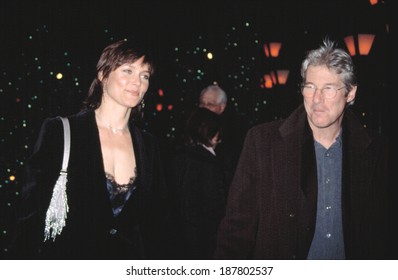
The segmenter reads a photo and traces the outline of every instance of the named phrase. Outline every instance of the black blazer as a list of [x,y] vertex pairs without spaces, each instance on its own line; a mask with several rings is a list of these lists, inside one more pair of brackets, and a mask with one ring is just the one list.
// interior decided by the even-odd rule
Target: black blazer
[[180,240],[182,247],[182,258],[187,259],[212,259],[216,243],[217,229],[225,210],[227,188],[226,171],[221,161],[202,146],[198,145],[195,146],[188,146],[178,149],[174,161],[175,186],[179,205],[179,217],[180,223],[177,228],[182,235]]
[[17,258],[72,259],[152,259],[167,258],[167,253],[163,245],[167,237],[165,232],[167,213],[165,201],[165,188],[157,143],[151,135],[142,131],[133,125],[129,124],[136,156],[138,187],[126,203],[119,216],[114,217],[108,194],[98,131],[93,110],[88,110],[69,117],[71,130],[71,148],[68,172],[67,194],[69,210],[65,226],[60,236],[57,236],[55,242],[51,240],[44,242],[44,227],[45,215],[51,198],[53,187],[59,175],[63,153],[63,131],[62,122],[56,118],[49,118],[44,121],[33,153],[26,166],[26,181],[21,190],[22,194],[19,209],[16,246]]

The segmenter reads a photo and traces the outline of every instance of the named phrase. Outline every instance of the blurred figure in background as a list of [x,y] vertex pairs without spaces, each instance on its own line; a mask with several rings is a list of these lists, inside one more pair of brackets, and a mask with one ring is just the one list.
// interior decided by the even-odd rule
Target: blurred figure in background
[[227,96],[224,90],[217,85],[209,85],[201,91],[199,98],[199,107],[206,108],[220,115],[223,113],[227,106],[227,100],[228,102]]
[[228,100],[226,92],[219,86],[214,84],[206,87],[200,93],[198,106],[202,108],[206,108],[221,116],[223,135],[223,140],[216,148],[217,155],[224,163],[227,169],[228,175],[228,181],[232,180],[241,151],[244,139],[249,126],[241,117],[240,119],[230,106],[228,106]]
[[216,150],[217,145],[222,141],[222,123],[221,116],[205,108],[197,108],[188,119],[186,127],[185,144],[177,149],[176,155],[174,159],[174,165],[175,183],[179,224],[178,226],[181,237],[180,239],[183,259],[212,259],[216,243],[216,236],[219,223],[224,214],[227,184],[225,170],[223,162],[219,160]]

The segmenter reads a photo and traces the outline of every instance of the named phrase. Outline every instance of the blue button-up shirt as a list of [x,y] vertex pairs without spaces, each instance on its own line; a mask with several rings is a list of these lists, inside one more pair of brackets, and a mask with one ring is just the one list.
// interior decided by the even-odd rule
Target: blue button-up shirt
[[343,231],[342,218],[342,209],[341,205],[342,197],[342,141],[341,130],[336,140],[328,150],[318,142],[314,141],[317,166],[318,189],[317,206],[317,211],[315,232],[308,256],[308,259],[345,259]]

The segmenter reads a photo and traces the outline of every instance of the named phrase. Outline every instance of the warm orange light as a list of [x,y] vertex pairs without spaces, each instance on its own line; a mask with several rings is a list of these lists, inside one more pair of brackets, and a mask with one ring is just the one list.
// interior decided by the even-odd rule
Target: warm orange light
[[263,44],[264,54],[265,52],[266,57],[278,57],[282,44],[281,42],[272,42],[268,44],[266,43]]
[[163,104],[159,103],[156,105],[156,110],[158,111],[162,111],[163,107]]
[[378,0],[369,0],[370,4],[372,5],[376,5],[378,2]]
[[355,48],[354,37],[352,36],[348,36],[344,38],[345,43],[349,52],[351,56],[355,56],[356,54]]
[[372,46],[374,39],[375,35],[371,34],[358,34],[359,53],[361,55],[368,55]]
[[16,179],[14,175],[10,175],[9,177],[10,181],[14,181]]
[[164,97],[164,93],[163,89],[158,89],[158,95],[162,97],[163,95]]
[[273,86],[272,80],[270,75],[269,74],[265,74],[264,77],[264,84],[265,88],[272,88]]
[[277,70],[277,74],[278,82],[280,85],[285,85],[287,81],[289,73],[289,70]]
[[169,111],[173,110],[173,105],[171,104],[170,103],[167,107],[167,108]]
[[348,36],[344,38],[347,48],[351,56],[355,56],[356,55],[356,51],[358,50],[360,55],[368,55],[371,49],[375,36],[376,35],[370,34],[358,34],[358,41],[357,39],[358,44],[358,48],[356,48],[355,44],[356,44],[354,36]]
[[278,57],[279,55],[280,50],[282,45],[280,42],[271,42],[270,45],[270,53],[271,57]]

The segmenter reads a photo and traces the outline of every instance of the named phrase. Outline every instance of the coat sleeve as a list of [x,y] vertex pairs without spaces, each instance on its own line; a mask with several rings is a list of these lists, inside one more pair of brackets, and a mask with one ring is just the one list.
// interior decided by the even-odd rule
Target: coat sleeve
[[257,157],[253,130],[248,132],[242,151],[236,171],[229,190],[225,217],[223,219],[219,227],[218,232],[217,248],[214,255],[215,259],[250,259],[253,252],[258,218],[257,218],[256,189],[256,157]]
[[25,165],[22,183],[20,190],[20,196],[17,207],[16,235],[13,247],[17,258],[29,258],[34,259],[39,257],[40,248],[44,238],[44,230],[45,214],[51,198],[52,190],[61,169],[63,149],[63,130],[61,121],[56,118],[48,118],[43,123],[40,130],[38,138],[35,144],[33,152],[27,160]]

